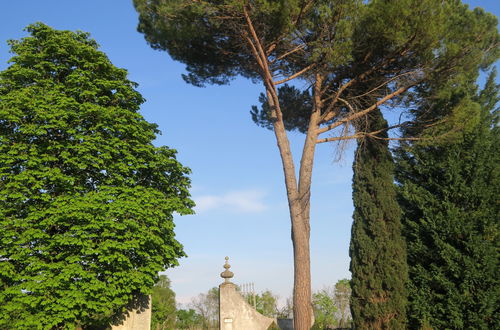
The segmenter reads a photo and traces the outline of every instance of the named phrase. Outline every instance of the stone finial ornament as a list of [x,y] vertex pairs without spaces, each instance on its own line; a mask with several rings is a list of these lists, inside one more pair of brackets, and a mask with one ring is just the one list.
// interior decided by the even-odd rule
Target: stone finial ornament
[[226,260],[224,265],[225,271],[224,271],[221,273],[221,277],[225,279],[225,283],[231,283],[230,280],[234,275],[233,272],[229,271],[230,265],[228,262],[229,258],[230,257],[226,256],[225,259]]

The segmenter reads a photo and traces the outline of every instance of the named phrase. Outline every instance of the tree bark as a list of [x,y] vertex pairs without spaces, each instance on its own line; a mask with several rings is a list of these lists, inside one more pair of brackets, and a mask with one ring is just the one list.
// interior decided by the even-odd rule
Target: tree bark
[[311,288],[310,259],[309,230],[306,230],[304,225],[309,222],[309,218],[305,219],[299,216],[292,219],[292,237],[294,252],[294,284],[293,299],[294,321],[294,329],[301,330],[306,330],[310,329],[312,321]]
[[[283,121],[278,118],[274,124],[274,130],[282,161],[288,200],[291,222],[292,237],[294,256],[294,288],[293,292],[294,326],[295,330],[310,330],[312,317],[311,300],[310,252],[309,243],[310,234],[309,223],[309,211],[310,189],[304,194],[300,195],[297,184],[294,164]],[[308,163],[312,161],[314,151],[314,147],[308,147],[308,157],[303,157]],[[274,102],[269,99],[270,107],[275,107]],[[308,170],[313,167],[307,166]]]
[[321,77],[317,76],[315,85],[314,108],[311,114],[310,123],[304,144],[299,174],[299,183],[297,183],[294,164],[284,124],[282,119],[280,105],[276,104],[277,100],[271,97],[274,93],[268,92],[268,101],[271,109],[277,112],[274,130],[283,165],[291,222],[294,262],[294,288],[293,292],[294,326],[295,330],[307,330],[311,328],[313,319],[311,296],[310,249],[310,193],[313,165],[317,136],[317,128],[320,117],[321,102],[319,92],[321,85]]

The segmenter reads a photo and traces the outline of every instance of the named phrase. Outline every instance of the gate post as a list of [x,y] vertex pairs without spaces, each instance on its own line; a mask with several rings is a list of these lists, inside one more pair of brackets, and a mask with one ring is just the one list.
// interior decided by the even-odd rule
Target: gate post
[[272,323],[277,323],[276,319],[265,316],[256,311],[253,307],[249,305],[236,289],[236,285],[229,281],[234,275],[229,269],[228,257],[225,257],[226,261],[224,265],[225,271],[221,273],[221,277],[224,278],[224,282],[219,286],[219,330],[267,330]]

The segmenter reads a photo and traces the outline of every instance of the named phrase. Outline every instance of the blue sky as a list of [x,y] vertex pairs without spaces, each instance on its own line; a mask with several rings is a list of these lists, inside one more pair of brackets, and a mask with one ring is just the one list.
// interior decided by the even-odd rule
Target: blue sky
[[[170,59],[167,53],[152,50],[136,30],[137,16],[130,0],[34,0],[12,1],[2,0],[0,15],[0,70],[4,70],[11,55],[5,40],[21,38],[26,35],[22,29],[31,23],[40,21],[57,29],[78,30],[89,32],[116,66],[128,69],[130,79],[139,83],[139,90],[147,100],[140,111],[148,121],[157,123],[163,134],[155,141],[156,145],[167,145],[178,150],[178,159],[192,170],[192,195],[197,204],[196,215],[176,217],[176,231],[178,240],[184,245],[188,258],[180,259],[180,266],[166,271],[179,302],[186,303],[193,297],[221,283],[220,275],[226,254],[230,257],[235,283],[255,283],[256,292],[269,289],[284,299],[291,295],[293,282],[292,246],[290,238],[290,225],[281,164],[272,132],[258,127],[252,122],[249,112],[252,105],[256,104],[263,87],[239,78],[228,86],[213,86],[198,88],[186,84],[181,78],[185,66]],[[351,167],[354,144],[352,141],[340,161],[334,161],[337,155],[335,145],[327,144],[318,145],[313,176],[311,227],[311,247],[313,291],[332,285],[339,279],[350,277],[348,249],[352,219],[351,181],[352,173]],[[480,6],[500,16],[500,2],[495,0],[466,0],[472,7]],[[301,155],[302,135],[291,133],[290,137],[296,159]]]

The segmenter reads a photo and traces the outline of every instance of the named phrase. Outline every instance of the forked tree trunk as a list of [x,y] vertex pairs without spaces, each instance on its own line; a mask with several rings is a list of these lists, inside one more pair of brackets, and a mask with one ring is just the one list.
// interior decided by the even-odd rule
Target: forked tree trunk
[[309,330],[312,325],[312,315],[310,261],[310,248],[309,244],[310,234],[310,190],[314,155],[318,132],[319,119],[322,105],[320,95],[322,80],[318,74],[314,85],[314,108],[310,117],[310,122],[305,141],[300,166],[298,182],[291,150],[284,123],[282,110],[279,102],[278,93],[269,64],[269,59],[256,32],[246,9],[244,7],[244,15],[249,30],[243,34],[243,39],[247,41],[251,49],[255,59],[260,68],[261,77],[266,90],[268,103],[272,113],[273,125],[275,135],[282,162],[283,168],[291,221],[294,258],[294,288],[293,292],[294,312],[294,330]]
[[[294,328],[298,330],[307,330],[311,328],[313,322],[310,262],[310,192],[313,164],[317,135],[317,130],[321,103],[319,96],[315,98],[315,106],[310,119],[310,124],[307,132],[300,164],[299,177],[299,182],[297,183],[295,168],[286,132],[277,98],[271,96],[276,94],[277,90],[271,91],[267,90],[269,107],[279,113],[274,124],[274,130],[282,161],[291,221],[294,263],[294,288],[293,292]],[[322,82],[318,77],[315,91],[317,92]]]
[[295,173],[295,169],[288,139],[285,130],[283,122],[277,121],[274,125],[274,130],[282,161],[288,200],[291,221],[294,263],[294,284],[293,297],[294,319],[294,328],[297,330],[310,330],[312,317],[311,298],[310,254],[309,241],[310,236],[309,223],[309,191],[304,195],[300,196]]

